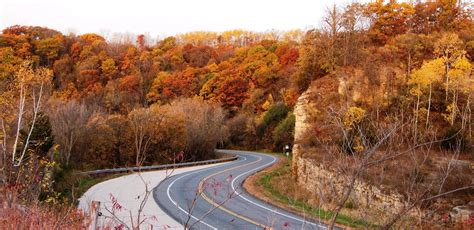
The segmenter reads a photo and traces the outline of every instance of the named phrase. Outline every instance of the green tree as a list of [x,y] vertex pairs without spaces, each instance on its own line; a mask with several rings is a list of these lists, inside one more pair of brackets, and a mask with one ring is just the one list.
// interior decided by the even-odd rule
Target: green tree
[[281,121],[275,128],[272,133],[273,135],[274,146],[273,146],[275,150],[280,150],[284,147],[283,146],[287,144],[291,146],[293,144],[294,134],[295,118],[294,114],[289,114],[286,118]]

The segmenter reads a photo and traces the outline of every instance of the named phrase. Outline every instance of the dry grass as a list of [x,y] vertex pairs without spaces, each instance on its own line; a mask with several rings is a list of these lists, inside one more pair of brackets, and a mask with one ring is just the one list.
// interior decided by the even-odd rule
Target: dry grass
[[21,196],[22,189],[17,186],[2,186],[0,189],[0,229],[86,229],[90,222],[90,218],[85,214],[72,205],[59,202],[57,198],[50,197],[41,202],[37,199],[31,199],[27,200],[28,196]]
[[[429,190],[427,197],[459,188],[471,185],[474,175],[474,171],[472,167],[472,160],[473,154],[462,154],[457,157],[454,153],[441,150],[433,150],[429,151],[420,151],[407,153],[396,158],[367,168],[364,172],[361,179],[368,184],[373,185],[381,189],[386,195],[396,193],[401,194],[406,200],[408,196],[412,198],[417,194],[422,194],[425,190]],[[416,220],[418,225],[422,226],[431,225],[444,226],[442,217],[450,212],[454,206],[466,205],[474,199],[474,189],[471,188],[450,194],[423,204],[420,208],[428,213],[435,212],[428,217],[420,217],[420,220]],[[334,166],[338,164],[338,160],[342,160],[346,162],[350,162],[351,158],[335,159],[328,155],[330,154],[325,154],[326,150],[314,148],[306,151],[305,158],[309,158],[321,164]],[[282,192],[291,188],[287,184],[292,181],[283,182],[284,177],[280,177],[282,181],[276,181],[275,187],[280,187]],[[451,163],[449,174],[440,190],[438,184],[441,184],[442,175]],[[345,213],[354,216],[358,216],[357,209],[349,210],[346,209]],[[382,158],[385,151],[381,150],[374,155],[374,159]],[[462,223],[451,223],[450,228],[456,225],[462,225]],[[433,183],[436,186],[430,187]]]
[[[418,185],[421,187],[437,179],[442,171],[446,169],[449,162],[454,154],[444,151],[432,151],[427,152],[418,152],[402,155],[394,159],[367,168],[363,175],[364,182],[383,188],[382,190],[388,193],[395,192],[405,195],[406,191],[410,191],[408,187],[410,181],[415,173],[419,177],[419,181]],[[457,188],[469,185],[474,177],[474,172],[472,165],[474,154],[460,154],[458,160],[453,160],[451,171],[445,182],[442,191],[448,191]],[[350,161],[350,158],[339,159],[335,159],[327,154],[323,154],[327,151],[319,148],[313,148],[304,152],[306,152],[303,157],[315,160],[323,165],[333,165],[337,163],[337,160]],[[474,199],[474,190],[471,189],[449,195],[443,198],[449,201],[453,199],[462,200],[466,203]],[[374,159],[382,158],[384,152],[380,151],[375,154]],[[428,157],[423,160],[427,153]]]
[[[331,215],[330,213],[321,208],[318,201],[315,198],[307,189],[298,185],[291,174],[287,159],[285,158],[280,158],[280,161],[275,165],[247,178],[244,183],[244,187],[249,193],[266,202],[314,221],[325,223]],[[351,213],[344,210],[344,213],[338,217],[337,226],[343,227],[345,229],[349,229],[361,227],[368,223],[358,218],[358,220],[351,217]],[[267,179],[269,181],[262,182]]]
[[13,204],[7,204],[7,202],[3,202],[0,211],[0,229],[86,229],[90,221],[88,217],[73,207],[64,207],[58,208],[48,207],[47,205],[31,204],[23,205],[15,203]]

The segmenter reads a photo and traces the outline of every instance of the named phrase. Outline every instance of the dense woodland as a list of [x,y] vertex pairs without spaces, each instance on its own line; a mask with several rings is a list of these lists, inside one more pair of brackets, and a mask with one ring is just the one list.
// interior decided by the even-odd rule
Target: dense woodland
[[[472,153],[472,99],[474,88],[472,69],[474,53],[474,29],[472,7],[453,0],[435,0],[410,3],[391,1],[330,7],[316,29],[305,31],[270,31],[262,33],[240,30],[221,32],[192,32],[165,38],[151,44],[151,38],[141,35],[131,40],[110,41],[97,34],[64,34],[49,28],[19,25],[4,28],[0,36],[0,116],[1,190],[13,193],[15,202],[61,203],[61,193],[72,194],[74,172],[94,169],[212,159],[214,147],[279,150],[286,144],[292,144],[295,118],[292,111],[297,99],[314,80],[325,78],[349,79],[366,84],[370,92],[360,100],[347,100],[344,105],[347,109],[346,121],[349,126],[365,115],[391,123],[390,114],[404,114],[406,121],[412,121],[408,132],[412,141],[425,140],[435,129],[436,139],[447,139],[439,144],[449,149],[461,140],[463,152]],[[312,135],[320,139],[332,133],[322,126],[315,129]],[[355,141],[347,148],[358,149],[360,144]],[[457,133],[454,143],[450,138]]]

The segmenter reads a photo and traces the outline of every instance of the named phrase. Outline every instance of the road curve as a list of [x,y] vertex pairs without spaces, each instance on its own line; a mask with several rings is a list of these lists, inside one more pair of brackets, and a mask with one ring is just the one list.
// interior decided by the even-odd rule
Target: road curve
[[162,181],[153,191],[154,201],[169,215],[184,226],[193,229],[309,229],[326,229],[326,225],[308,220],[262,201],[248,194],[242,187],[243,181],[249,176],[275,163],[277,158],[270,155],[245,151],[221,150],[219,151],[235,154],[239,156],[238,160],[213,167],[179,174]]

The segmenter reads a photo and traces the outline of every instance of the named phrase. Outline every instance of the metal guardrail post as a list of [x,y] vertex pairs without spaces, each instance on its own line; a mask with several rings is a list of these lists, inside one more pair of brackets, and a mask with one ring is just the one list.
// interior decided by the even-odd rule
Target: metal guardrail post
[[90,212],[92,220],[92,222],[89,227],[89,230],[96,230],[97,228],[98,223],[98,219],[100,212],[100,201],[92,201],[90,205]]

